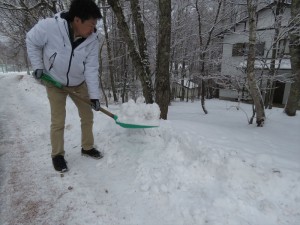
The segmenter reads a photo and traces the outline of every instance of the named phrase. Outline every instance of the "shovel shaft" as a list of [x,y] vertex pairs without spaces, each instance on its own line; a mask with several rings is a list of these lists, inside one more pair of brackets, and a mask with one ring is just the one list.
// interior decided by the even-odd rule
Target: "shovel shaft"
[[[78,94],[70,91],[63,87],[60,89],[62,89],[68,93],[69,95],[73,96],[89,105],[91,105],[91,104],[90,100],[88,100],[84,98]],[[114,119],[115,119],[115,115],[105,109],[101,107],[100,107],[99,111],[100,111],[110,117]]]
[[[78,94],[74,92],[72,92],[68,90],[62,85],[51,77],[51,76],[45,73],[44,73],[42,77],[42,81],[43,80],[49,83],[50,83],[56,87],[65,91],[70,95],[73,96],[89,105],[91,105],[91,104],[90,100],[84,98]],[[110,117],[114,119],[118,118],[115,115],[101,107],[100,107],[99,111],[100,111]]]
[[114,119],[115,119],[116,116],[110,112],[101,107],[100,107],[99,111],[100,111],[108,116],[109,116]]

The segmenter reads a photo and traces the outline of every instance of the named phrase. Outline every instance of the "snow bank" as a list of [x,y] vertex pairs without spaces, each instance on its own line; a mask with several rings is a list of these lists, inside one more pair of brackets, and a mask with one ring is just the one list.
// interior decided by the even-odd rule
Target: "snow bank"
[[123,123],[133,124],[144,125],[153,125],[157,126],[159,123],[160,111],[159,107],[156,103],[150,104],[145,104],[144,102],[144,98],[140,96],[135,104],[134,100],[130,100],[126,103],[123,103],[121,106],[120,111],[118,115],[118,120]]

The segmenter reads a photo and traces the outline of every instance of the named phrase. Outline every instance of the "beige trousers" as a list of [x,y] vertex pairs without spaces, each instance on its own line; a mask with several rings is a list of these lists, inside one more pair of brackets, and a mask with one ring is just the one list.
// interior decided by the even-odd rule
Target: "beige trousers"
[[[68,95],[67,91],[74,92],[84,98],[89,99],[88,90],[85,82],[84,84],[74,87],[65,87],[66,91],[53,86],[54,85],[46,84],[45,83],[51,110],[51,127],[50,136],[51,140],[52,150],[51,156],[64,155],[65,152],[64,147],[64,134],[66,111],[66,99]],[[83,149],[87,150],[92,149],[94,144],[93,129],[93,114],[91,106],[87,104],[81,100],[75,97],[70,95],[70,97],[77,107],[78,111],[81,121],[81,145]]]

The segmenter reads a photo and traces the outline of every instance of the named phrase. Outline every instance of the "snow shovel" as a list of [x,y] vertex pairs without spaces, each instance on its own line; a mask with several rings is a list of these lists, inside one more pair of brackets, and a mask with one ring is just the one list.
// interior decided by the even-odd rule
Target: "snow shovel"
[[[99,111],[114,119],[116,123],[117,124],[122,127],[125,128],[154,128],[159,126],[146,125],[142,125],[125,123],[118,121],[118,116],[108,111],[101,107],[100,107]],[[83,98],[79,95],[75,93],[69,91],[65,89],[63,85],[57,81],[53,79],[50,75],[44,72],[42,76],[41,77],[42,80],[46,82],[51,84],[60,89],[62,89],[67,92],[71,95],[81,100],[90,105],[91,103],[87,100]]]

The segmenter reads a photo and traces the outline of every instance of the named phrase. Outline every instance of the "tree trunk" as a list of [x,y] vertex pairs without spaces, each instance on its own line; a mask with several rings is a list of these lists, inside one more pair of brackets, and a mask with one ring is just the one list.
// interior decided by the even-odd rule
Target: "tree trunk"
[[26,49],[25,47],[23,51],[24,53],[24,59],[26,67],[27,73],[27,75],[30,75],[30,69],[28,57],[26,50]]
[[125,58],[124,56],[122,62],[124,70],[123,75],[123,80],[122,78],[123,83],[122,94],[121,93],[122,97],[122,103],[126,102],[126,96],[128,95],[127,91],[128,77],[128,69],[127,54],[127,50],[126,48],[128,47],[125,47]]
[[140,55],[144,63],[144,66],[148,75],[149,74],[151,73],[149,66],[149,58],[147,46],[147,42],[145,33],[144,24],[142,20],[142,18],[140,10],[139,1],[137,0],[130,0],[131,5],[131,9],[136,32],[137,33],[138,47]]
[[300,98],[300,38],[299,31],[300,17],[299,19],[300,13],[300,0],[294,0],[292,1],[291,10],[291,18],[292,22],[291,25],[292,29],[290,32],[290,42],[289,46],[290,50],[291,58],[292,73],[294,76],[294,82],[292,83],[290,92],[287,104],[285,110],[286,114],[289,116],[295,116],[299,104]]
[[[107,49],[109,69],[109,73],[111,84],[111,86],[113,94],[114,102],[117,102],[118,100],[116,92],[114,77],[113,71],[113,67],[112,58],[110,42],[109,41],[106,17],[106,8],[103,8],[103,23],[105,35],[105,37]],[[105,0],[102,0],[102,4],[105,5]]]
[[278,41],[279,31],[281,27],[281,23],[283,11],[283,1],[285,0],[279,0],[281,1],[277,1],[276,5],[275,14],[275,22],[274,26],[275,28],[272,47],[272,54],[271,58],[269,74],[271,78],[270,85],[270,89],[268,90],[266,102],[265,107],[266,108],[272,109],[274,96],[276,85],[276,80],[274,80],[276,76],[278,70],[275,69],[275,62],[278,57],[278,50],[277,45],[278,47]]
[[103,97],[104,95],[106,107],[108,107],[108,102],[107,97],[105,93],[102,77],[103,77],[103,66],[101,65],[103,65],[102,61],[103,63],[102,56],[102,51],[104,43],[104,41],[99,49],[99,78],[100,86],[102,91]]
[[[206,115],[208,112],[206,109],[205,104],[205,100],[206,90],[205,92],[206,87],[204,77],[204,66],[205,68],[204,59],[202,59],[206,56],[202,54],[204,53],[200,53],[200,60],[202,60],[201,67],[201,71],[200,75],[203,78],[199,79],[201,81],[201,85],[199,82],[198,86],[199,85],[198,95],[199,97],[201,93],[201,105],[203,110]],[[200,10],[198,6],[198,0],[196,2],[196,7],[198,23],[199,41],[200,47],[204,46],[203,45],[202,30],[202,24]]]
[[159,106],[161,111],[160,118],[163,119],[167,119],[168,110],[168,106],[170,101],[170,81],[169,66],[170,54],[171,32],[171,0],[159,0],[159,23],[158,44],[157,49],[156,78],[155,82],[156,90],[156,101]]
[[185,82],[184,82],[186,77],[186,73],[185,69],[186,65],[185,67],[185,61],[184,59],[182,63],[181,74],[181,90],[182,88],[181,97],[181,101],[184,101],[185,95]]
[[201,105],[204,112],[206,115],[208,112],[205,106],[205,97],[207,93],[206,88],[206,82],[208,82],[204,79],[205,73],[205,64],[206,54],[212,38],[213,32],[218,22],[220,14],[222,4],[222,0],[219,0],[218,2],[218,6],[216,14],[214,19],[214,23],[212,25],[211,29],[209,30],[207,40],[205,45],[203,45],[202,30],[202,24],[200,10],[198,6],[198,0],[196,2],[196,9],[198,17],[199,35],[199,39],[200,47],[204,47],[202,48],[202,52],[200,53],[201,69],[201,73],[202,77],[201,81]]
[[144,62],[136,48],[133,40],[131,37],[129,28],[125,20],[125,17],[123,13],[122,9],[120,5],[119,0],[108,0],[108,3],[112,8],[116,16],[117,20],[117,25],[119,29],[121,34],[124,38],[124,39],[127,44],[129,50],[129,54],[132,59],[132,61],[141,82],[143,89],[143,94],[145,98],[146,103],[153,103],[153,87],[152,83],[151,76],[146,70]]
[[180,101],[184,101],[185,91],[184,83],[184,79],[182,77],[181,82],[181,90]]
[[251,95],[253,99],[257,116],[256,119],[257,126],[262,127],[263,127],[265,119],[265,114],[264,107],[261,94],[256,82],[255,73],[254,62],[255,64],[256,32],[256,18],[257,0],[247,0],[248,9],[249,17],[249,50],[247,62],[247,73],[248,83]]

